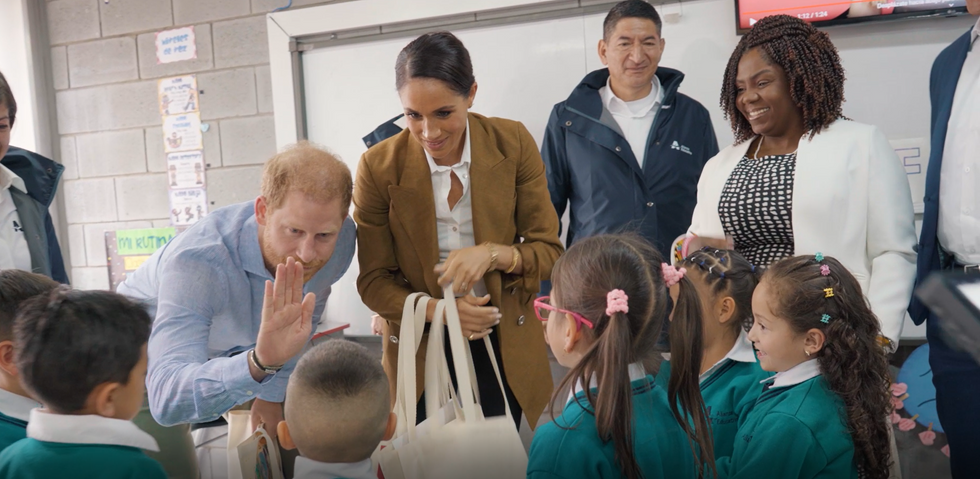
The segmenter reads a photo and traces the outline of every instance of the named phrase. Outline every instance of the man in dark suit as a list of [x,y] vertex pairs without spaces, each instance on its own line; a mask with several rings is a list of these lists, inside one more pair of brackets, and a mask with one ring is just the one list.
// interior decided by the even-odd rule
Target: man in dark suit
[[[980,274],[980,184],[980,104],[980,20],[972,30],[961,36],[942,52],[936,60],[931,73],[930,92],[932,106],[931,127],[932,132],[931,155],[926,178],[925,209],[918,253],[917,282],[921,282],[933,271],[944,270]],[[927,331],[938,413],[949,442],[952,476],[956,479],[980,475],[980,414],[980,366],[966,354],[952,349],[939,334],[939,320],[919,301],[914,298],[908,311],[917,325],[927,320]],[[980,0],[967,0],[968,11],[973,15],[980,15]]]

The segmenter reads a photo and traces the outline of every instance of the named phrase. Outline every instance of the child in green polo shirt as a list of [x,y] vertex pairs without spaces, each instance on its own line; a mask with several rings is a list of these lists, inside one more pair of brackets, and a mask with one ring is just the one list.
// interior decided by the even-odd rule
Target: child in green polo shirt
[[856,478],[887,479],[891,462],[888,425],[885,419],[890,407],[887,357],[877,340],[880,333],[879,322],[870,309],[857,280],[836,260],[819,254],[786,259],[769,267],[754,293],[752,303],[755,322],[749,333],[762,368],[777,373],[762,387],[762,393],[739,427],[732,456],[718,460],[720,477],[739,478],[777,477],[782,479],[803,478],[841,479]]
[[25,438],[28,418],[31,410],[40,406],[21,386],[14,358],[13,325],[17,310],[24,301],[38,295],[48,293],[60,285],[48,277],[16,269],[0,270],[0,452],[15,442]]
[[[702,314],[671,314],[671,348],[682,352],[690,341],[687,332],[702,330],[704,344],[703,353],[699,359],[700,388],[710,422],[715,456],[731,456],[738,426],[761,392],[760,381],[772,375],[759,366],[751,343],[747,338],[747,332],[752,323],[752,294],[758,283],[757,269],[735,251],[706,248],[692,253],[680,263],[673,280],[668,282],[675,307],[674,312],[684,312],[691,308],[687,302],[700,302]],[[657,383],[666,388],[671,366],[670,361],[664,361],[657,376]]]
[[147,363],[147,344],[152,321],[143,307],[115,293],[100,291],[73,291],[59,287],[51,293],[28,300],[20,308],[14,327],[17,366],[24,386],[44,407],[30,411],[26,438],[8,447],[0,456],[0,478],[43,479],[63,477],[113,479],[161,479],[166,477],[162,467],[143,453],[141,449],[155,450],[157,445],[153,438],[130,422],[142,405]]
[[[659,387],[643,367],[659,335],[668,300],[662,257],[649,243],[632,236],[600,235],[578,241],[553,265],[551,296],[536,299],[535,307],[539,320],[546,321],[545,338],[559,363],[571,369],[559,385],[552,400],[552,414],[562,414],[537,429],[530,449],[527,473],[528,479],[629,478],[649,479],[710,477],[713,468],[712,445],[698,384],[698,370],[692,361],[678,361],[671,370],[672,392]],[[700,358],[700,334],[690,344]]]

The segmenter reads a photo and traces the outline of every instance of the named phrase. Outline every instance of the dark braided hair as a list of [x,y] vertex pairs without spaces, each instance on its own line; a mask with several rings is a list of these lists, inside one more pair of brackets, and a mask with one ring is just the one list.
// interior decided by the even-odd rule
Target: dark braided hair
[[751,49],[758,48],[764,59],[772,65],[778,66],[786,73],[792,100],[803,111],[803,124],[811,139],[836,120],[845,118],[842,111],[845,75],[837,49],[826,34],[800,19],[786,15],[773,15],[762,19],[742,38],[729,60],[724,76],[720,104],[726,118],[730,121],[736,143],[741,143],[754,135],[751,125],[737,109],[738,92],[736,86],[738,65],[744,54]]
[[709,247],[705,247],[688,255],[678,266],[686,268],[689,272],[696,271],[700,272],[700,277],[716,298],[720,294],[731,297],[735,304],[735,312],[730,324],[732,331],[736,336],[743,331],[747,332],[752,327],[753,317],[751,305],[752,296],[763,270],[755,266],[735,251],[714,249]]
[[876,479],[887,479],[891,461],[886,416],[892,412],[889,390],[889,373],[886,355],[877,340],[880,330],[879,321],[870,308],[856,279],[835,258],[807,255],[785,259],[770,266],[763,277],[773,296],[773,312],[788,322],[795,332],[802,334],[814,328],[822,331],[826,338],[823,347],[816,355],[823,375],[830,387],[843,401],[848,428],[855,448],[854,458],[861,477]]

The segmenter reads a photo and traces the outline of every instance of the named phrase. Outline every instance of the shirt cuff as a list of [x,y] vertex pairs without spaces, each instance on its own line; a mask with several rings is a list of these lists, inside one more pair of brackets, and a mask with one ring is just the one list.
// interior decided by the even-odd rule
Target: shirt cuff
[[229,396],[234,400],[236,404],[241,404],[255,398],[263,386],[273,381],[277,375],[268,375],[260,382],[255,381],[250,372],[250,368],[248,356],[248,350],[231,358],[232,359],[231,366],[224,371],[222,381]]

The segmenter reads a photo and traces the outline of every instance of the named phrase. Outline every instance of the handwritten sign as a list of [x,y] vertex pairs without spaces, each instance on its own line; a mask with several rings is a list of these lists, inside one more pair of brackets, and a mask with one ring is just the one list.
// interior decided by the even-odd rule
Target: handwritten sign
[[205,187],[205,167],[202,150],[185,152],[174,153],[168,154],[168,171],[169,187],[173,189],[196,188]]
[[185,226],[195,223],[207,215],[208,209],[206,190],[202,188],[193,188],[191,189],[179,189],[170,191],[171,223],[176,226]]
[[925,179],[929,161],[930,149],[928,140],[924,138],[891,140],[890,144],[895,151],[906,172],[912,194],[914,213],[922,213],[924,209]]
[[183,114],[198,111],[199,105],[198,93],[195,74],[163,79],[158,81],[158,97],[161,115],[166,116]]
[[123,282],[129,274],[137,270],[153,253],[166,244],[176,235],[176,230],[172,227],[166,228],[155,228],[109,231],[105,232],[105,240],[110,286],[112,291],[116,291],[117,286]]
[[200,150],[203,148],[200,116],[197,112],[191,113],[164,117],[163,123],[163,127],[165,151],[168,153],[192,150]]
[[170,63],[174,62],[197,59],[196,43],[194,27],[190,26],[166,31],[157,32],[156,37],[156,48],[158,64]]

